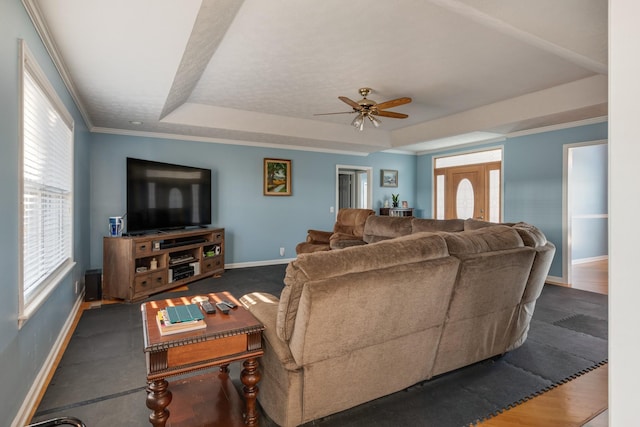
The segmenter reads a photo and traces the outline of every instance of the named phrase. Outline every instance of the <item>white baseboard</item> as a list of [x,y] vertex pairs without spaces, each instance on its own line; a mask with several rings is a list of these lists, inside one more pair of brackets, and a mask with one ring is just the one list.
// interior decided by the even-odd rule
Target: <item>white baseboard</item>
[[572,265],[582,264],[599,261],[608,260],[608,255],[605,255],[601,256],[587,258],[575,259],[572,260]]
[[225,264],[225,269],[245,268],[252,267],[283,264],[287,264],[296,258],[289,258],[287,259],[280,259],[261,261]]
[[71,329],[84,297],[84,289],[79,295],[61,330],[41,368],[33,382],[29,390],[25,399],[11,425],[11,427],[22,427],[30,423],[30,416],[38,403],[37,399],[41,396],[41,394],[48,385],[46,380],[51,372],[57,368],[55,362],[61,351],[66,338]]
[[564,278],[555,276],[547,276],[545,283],[548,283],[556,285],[562,285],[566,286],[567,285],[567,281]]

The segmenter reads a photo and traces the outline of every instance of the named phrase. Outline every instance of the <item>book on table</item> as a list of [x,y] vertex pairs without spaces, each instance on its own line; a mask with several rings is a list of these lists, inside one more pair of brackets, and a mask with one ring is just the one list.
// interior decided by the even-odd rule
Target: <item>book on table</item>
[[197,306],[193,304],[186,306],[171,306],[158,311],[156,318],[159,331],[162,336],[197,330],[206,328],[206,323],[204,320],[204,316]]
[[166,307],[166,311],[168,315],[168,320],[173,324],[185,322],[189,322],[195,320],[201,320],[205,317],[196,304],[188,304],[187,305],[171,306]]

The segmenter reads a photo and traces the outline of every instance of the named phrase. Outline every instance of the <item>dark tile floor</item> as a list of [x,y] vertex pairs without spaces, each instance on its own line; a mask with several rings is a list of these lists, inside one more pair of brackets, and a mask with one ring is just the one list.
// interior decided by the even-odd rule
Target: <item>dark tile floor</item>
[[[588,368],[606,357],[606,337],[602,337],[602,321],[607,319],[607,296],[548,285],[538,301],[529,338],[524,345],[503,357],[478,363],[340,413],[309,423],[314,426],[462,426],[481,419],[569,375]],[[146,407],[145,361],[143,352],[142,325],[139,304],[107,304],[84,312],[34,417],[33,422],[65,415],[80,418],[90,427],[148,426],[149,411]],[[279,295],[283,286],[285,265],[228,270],[221,277],[202,280],[189,285],[188,290],[156,295],[150,299],[193,295],[227,290],[237,297],[253,291],[262,291]],[[239,390],[240,364],[230,364],[230,376]],[[261,426],[271,427],[275,424],[262,415]],[[574,348],[590,349],[579,356],[573,353]]]

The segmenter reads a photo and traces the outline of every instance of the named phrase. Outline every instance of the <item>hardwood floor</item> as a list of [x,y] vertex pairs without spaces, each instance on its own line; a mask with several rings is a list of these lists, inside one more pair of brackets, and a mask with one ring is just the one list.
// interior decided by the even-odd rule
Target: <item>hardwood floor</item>
[[[567,427],[571,426],[602,427],[608,427],[608,365],[604,365],[567,383],[553,389],[542,395],[524,403],[480,424],[484,427]],[[572,283],[570,287],[599,293],[608,294],[608,260],[582,264],[577,264],[572,267]]]
[[587,263],[577,264],[572,266],[572,287],[578,289],[586,290],[603,294],[608,294],[608,260],[601,260]]

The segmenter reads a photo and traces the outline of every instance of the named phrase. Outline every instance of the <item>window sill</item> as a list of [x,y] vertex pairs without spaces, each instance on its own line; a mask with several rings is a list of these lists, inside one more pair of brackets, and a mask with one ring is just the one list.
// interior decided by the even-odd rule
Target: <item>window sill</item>
[[26,322],[34,315],[58,286],[68,275],[72,271],[76,264],[76,261],[69,261],[58,270],[50,279],[40,292],[27,304],[21,307],[21,312],[18,318],[18,329],[21,329]]

